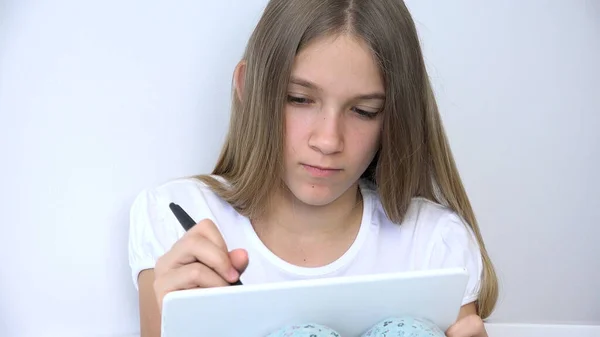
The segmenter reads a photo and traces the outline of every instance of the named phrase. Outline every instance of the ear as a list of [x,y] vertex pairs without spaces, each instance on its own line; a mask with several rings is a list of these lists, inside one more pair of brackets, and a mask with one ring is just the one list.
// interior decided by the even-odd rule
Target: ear
[[235,90],[239,100],[241,101],[242,99],[244,87],[244,82],[246,70],[246,61],[242,59],[237,65],[234,71],[234,79],[233,77]]

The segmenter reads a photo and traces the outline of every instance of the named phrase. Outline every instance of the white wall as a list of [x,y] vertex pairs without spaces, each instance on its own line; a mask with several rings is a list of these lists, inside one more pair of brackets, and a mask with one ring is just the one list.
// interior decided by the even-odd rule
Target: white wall
[[597,241],[600,236],[600,92],[600,2],[592,0],[548,1],[420,1],[414,0],[409,2],[420,28],[452,146],[500,276],[503,289],[495,321],[526,322],[600,322],[600,249]]
[[[130,280],[126,252],[128,210],[134,195],[142,188],[173,177],[210,171],[228,121],[231,71],[243,51],[244,44],[266,1],[262,0],[226,2],[190,1],[41,1],[0,1],[0,273],[0,336],[125,336],[138,332],[136,294]],[[408,2],[417,20],[455,154],[500,276],[503,293],[493,322],[571,322],[600,324],[600,269],[596,239],[600,236],[599,211],[600,117],[600,4],[595,1],[437,1],[413,0]]]

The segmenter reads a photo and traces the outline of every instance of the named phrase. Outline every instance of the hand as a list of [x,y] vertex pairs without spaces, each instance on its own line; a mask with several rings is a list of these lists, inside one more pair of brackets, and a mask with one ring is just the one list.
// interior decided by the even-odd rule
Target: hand
[[446,331],[446,337],[488,337],[484,324],[481,318],[477,315],[472,314],[464,317],[460,319]]
[[205,219],[194,226],[180,239],[172,247],[169,251],[159,258],[154,269],[155,278],[153,286],[160,310],[162,311],[162,302],[165,295],[171,291],[195,288],[205,288],[227,286],[238,280],[240,274],[248,266],[248,256],[246,250],[238,249],[229,252],[222,236],[217,228],[211,220]]

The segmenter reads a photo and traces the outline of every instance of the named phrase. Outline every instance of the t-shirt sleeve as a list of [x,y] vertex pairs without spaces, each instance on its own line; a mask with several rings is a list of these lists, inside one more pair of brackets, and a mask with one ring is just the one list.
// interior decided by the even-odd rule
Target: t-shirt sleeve
[[133,282],[136,289],[138,289],[138,276],[140,272],[146,269],[154,268],[157,260],[170,249],[175,242],[181,237],[182,233],[167,220],[165,214],[168,207],[168,202],[164,200],[152,189],[146,189],[136,196],[130,210],[130,221],[128,245],[128,256]]
[[465,268],[469,275],[468,281],[462,304],[463,305],[473,302],[478,298],[481,282],[481,277],[483,268],[481,255],[478,243],[471,229],[455,213],[444,217],[438,225],[433,237],[428,267],[432,269],[439,268],[452,268],[456,267]]

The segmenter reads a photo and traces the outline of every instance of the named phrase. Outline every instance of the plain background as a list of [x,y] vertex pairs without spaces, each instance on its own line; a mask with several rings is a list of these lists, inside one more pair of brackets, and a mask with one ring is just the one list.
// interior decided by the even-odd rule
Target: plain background
[[[133,198],[143,188],[180,176],[211,171],[228,123],[231,74],[266,0],[224,1],[54,1],[0,0],[0,336],[125,336],[138,332],[137,299],[127,264],[128,211]],[[548,1],[411,0],[407,2],[415,17],[453,150],[499,275],[503,292],[491,322],[567,323],[600,324],[600,252],[599,245],[600,177],[600,2],[592,0]]]

